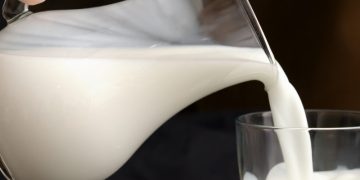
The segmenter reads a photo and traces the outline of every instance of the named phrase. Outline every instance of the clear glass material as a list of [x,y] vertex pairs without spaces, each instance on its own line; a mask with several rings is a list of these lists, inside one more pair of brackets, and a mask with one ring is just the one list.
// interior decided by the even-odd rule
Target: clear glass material
[[[274,167],[284,162],[284,161],[277,134],[277,132],[300,133],[306,132],[310,133],[312,147],[313,165],[314,172],[329,172],[342,169],[357,170],[360,166],[360,112],[323,110],[308,110],[307,113],[309,128],[278,128],[273,125],[272,117],[270,112],[261,112],[244,115],[239,118],[236,123],[237,138],[238,160],[240,175],[240,180],[265,180]],[[355,175],[342,174],[343,178],[337,177],[339,179],[347,179],[343,177]],[[360,178],[358,173],[356,178]]]
[[19,0],[1,0],[3,4],[2,5],[2,18],[9,23],[13,22],[22,17],[26,14],[29,14],[28,8],[27,5],[26,5]]
[[[270,62],[274,64],[274,58],[259,24],[248,0],[188,0],[180,1],[176,0],[160,1],[142,1],[129,5],[125,1],[105,6],[87,9],[82,11],[79,9],[74,19],[72,15],[62,14],[58,16],[54,15],[43,17],[39,15],[37,21],[30,24],[34,26],[42,21],[46,20],[47,25],[42,33],[36,32],[31,32],[30,26],[21,32],[17,31],[11,39],[11,44],[1,43],[0,48],[6,50],[10,48],[23,48],[27,45],[31,45],[31,48],[44,47],[73,47],[77,48],[82,47],[92,48],[117,47],[157,47],[181,45],[221,45],[238,47],[261,48],[268,57]],[[2,16],[9,24],[15,21],[31,14],[25,5],[18,0],[3,0]],[[97,35],[78,40],[79,34],[88,34],[91,32],[97,32]],[[120,22],[125,25],[133,33],[117,34],[124,31],[124,25],[119,26],[116,22]],[[122,36],[131,37],[133,42],[125,41],[119,41]],[[150,26],[162,27],[162,33],[159,33],[159,29],[156,30]],[[145,41],[139,42],[138,38],[146,35]],[[129,11],[121,15],[117,16],[121,11]],[[143,15],[136,13],[144,11]],[[129,6],[124,9],[120,6]],[[108,35],[113,37],[107,40]],[[138,34],[134,38],[134,32]],[[9,41],[9,33],[6,41]],[[63,40],[58,39],[63,36]],[[135,45],[133,41],[138,41]],[[12,46],[17,43],[17,47]],[[170,31],[165,32],[166,28]],[[97,37],[101,35],[101,39]]]

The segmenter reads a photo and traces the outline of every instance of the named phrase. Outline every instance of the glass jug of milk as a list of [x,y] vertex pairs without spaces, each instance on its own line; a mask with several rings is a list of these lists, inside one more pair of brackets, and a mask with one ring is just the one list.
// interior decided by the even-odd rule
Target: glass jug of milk
[[[121,167],[150,134],[174,114],[195,101],[218,90],[249,80],[259,80],[265,84],[277,126],[308,127],[301,102],[295,90],[288,81],[283,71],[274,58],[252,10],[248,0],[128,0],[105,6],[85,9],[53,11],[32,14],[26,11],[17,16],[15,21],[9,18],[9,25],[0,32],[0,151],[2,163],[2,172],[10,179],[21,179],[53,180],[74,179],[79,180],[104,179]],[[312,175],[311,155],[308,133],[295,137],[283,136],[281,143],[288,153],[285,158],[286,164],[292,167],[292,179],[307,179]],[[284,120],[291,115],[292,121]]]

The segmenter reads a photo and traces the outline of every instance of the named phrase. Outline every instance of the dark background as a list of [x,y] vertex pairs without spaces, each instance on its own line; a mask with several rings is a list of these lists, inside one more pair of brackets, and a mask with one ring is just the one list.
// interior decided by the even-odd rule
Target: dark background
[[[300,1],[290,0],[251,0],[253,6],[277,60],[281,63],[289,78],[298,91],[306,108],[337,109],[347,109],[360,110],[360,1],[354,0],[304,0]],[[238,180],[236,161],[234,122],[235,117],[244,112],[268,109],[267,97],[263,89],[263,85],[257,82],[247,82],[218,92],[195,103],[177,115],[158,130],[138,151],[125,166],[109,179],[138,180],[159,180],[163,179],[182,180],[223,180]],[[90,7],[117,2],[116,0],[48,0],[45,3],[32,8],[35,11],[40,11],[54,9],[69,9]]]

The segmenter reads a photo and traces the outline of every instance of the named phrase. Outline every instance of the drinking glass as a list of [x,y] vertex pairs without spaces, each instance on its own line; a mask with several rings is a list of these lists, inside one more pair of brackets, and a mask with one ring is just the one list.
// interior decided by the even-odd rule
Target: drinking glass
[[[337,179],[347,179],[344,177],[360,178],[359,167],[360,169],[360,112],[351,111],[329,110],[309,110],[306,112],[309,128],[281,128],[274,126],[271,112],[261,112],[243,115],[236,122],[237,139],[238,161],[241,180],[261,180],[270,179],[269,176],[278,176],[274,179],[279,180],[281,175],[285,175],[280,179],[290,179],[285,176],[289,171],[286,167],[278,136],[279,132],[291,134],[297,134],[310,133],[313,162],[313,170],[315,175],[331,176]],[[338,173],[330,172],[337,171]]]

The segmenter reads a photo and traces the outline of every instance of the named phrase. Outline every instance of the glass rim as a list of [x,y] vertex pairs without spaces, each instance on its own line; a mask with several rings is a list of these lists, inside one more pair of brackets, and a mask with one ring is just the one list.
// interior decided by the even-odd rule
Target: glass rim
[[[316,131],[320,131],[349,130],[360,130],[360,126],[355,126],[335,127],[280,127],[273,125],[264,125],[256,124],[245,122],[244,123],[242,119],[246,117],[251,116],[258,115],[266,113],[272,114],[272,112],[270,111],[256,111],[258,112],[247,113],[239,116],[236,120],[236,125],[238,126],[254,128],[258,129],[279,130],[295,130],[293,131],[299,130],[303,130],[310,131],[314,130]],[[326,112],[330,113],[347,114],[355,114],[360,116],[360,111],[354,110],[347,110],[327,109],[305,109],[306,114],[310,112]]]

